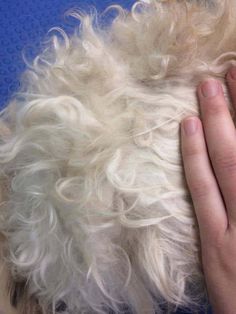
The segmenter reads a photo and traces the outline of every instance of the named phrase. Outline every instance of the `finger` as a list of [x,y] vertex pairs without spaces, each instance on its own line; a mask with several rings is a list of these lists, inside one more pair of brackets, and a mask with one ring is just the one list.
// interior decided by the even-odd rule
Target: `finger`
[[[214,175],[212,169],[207,152],[207,149],[204,137],[201,121],[197,117],[192,117],[184,120],[181,125],[181,146],[186,179],[190,191],[198,222],[199,224],[201,239],[211,236],[214,240],[215,235],[225,231],[228,223],[224,204]],[[188,132],[188,123],[196,120],[196,132]]]
[[198,91],[204,131],[209,154],[219,186],[223,196],[224,201],[226,205],[228,215],[229,223],[233,223],[236,224],[236,136],[235,127],[233,122],[223,94],[223,90],[221,84],[215,80],[208,80],[199,86]]
[[231,97],[234,109],[236,109],[236,67],[232,67],[228,72],[226,76],[227,82],[229,88],[229,92]]

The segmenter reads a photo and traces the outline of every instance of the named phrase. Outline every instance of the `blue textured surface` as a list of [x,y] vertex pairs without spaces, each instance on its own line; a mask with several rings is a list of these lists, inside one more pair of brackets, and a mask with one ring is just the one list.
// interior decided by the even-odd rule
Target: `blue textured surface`
[[[40,43],[50,28],[57,26],[61,27],[69,33],[77,23],[72,19],[65,18],[64,14],[68,9],[75,8],[81,8],[89,12],[89,7],[94,6],[101,12],[109,5],[114,3],[118,3],[129,9],[135,0],[125,0],[121,1],[115,0],[86,0],[88,1],[79,0],[0,0],[0,87],[0,108],[4,107],[12,94],[18,89],[20,75],[25,68],[25,65],[22,58],[22,52],[30,58],[37,55],[37,53],[40,49]],[[179,311],[178,314],[184,314],[185,312]]]
[[100,0],[102,1],[88,0],[86,1],[80,0],[0,0],[0,107],[4,106],[12,93],[17,90],[19,83],[19,77],[25,67],[22,57],[22,51],[29,58],[37,55],[40,48],[40,42],[45,36],[48,30],[53,27],[58,26],[64,28],[69,33],[77,22],[72,18],[68,19],[63,15],[67,10],[73,8],[81,8],[87,11],[93,6],[97,8],[97,10],[101,12],[109,5],[116,3],[122,4],[125,8],[130,8],[135,0],[126,0],[122,1],[112,0]]

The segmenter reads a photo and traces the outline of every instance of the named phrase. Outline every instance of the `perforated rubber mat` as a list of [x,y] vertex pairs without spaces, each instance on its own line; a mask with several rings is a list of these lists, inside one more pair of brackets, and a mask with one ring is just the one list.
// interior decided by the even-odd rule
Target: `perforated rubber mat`
[[22,56],[23,52],[27,58],[31,58],[37,55],[40,50],[40,43],[45,37],[50,28],[60,26],[68,32],[72,31],[74,26],[79,23],[75,19],[66,17],[65,12],[72,8],[81,8],[89,12],[94,6],[101,13],[107,6],[116,3],[122,4],[123,7],[130,8],[134,2],[130,0],[121,1],[101,0],[100,1],[90,0],[85,1],[81,0],[1,0],[0,3],[0,107],[5,106],[9,98],[19,86],[19,78],[25,66]]

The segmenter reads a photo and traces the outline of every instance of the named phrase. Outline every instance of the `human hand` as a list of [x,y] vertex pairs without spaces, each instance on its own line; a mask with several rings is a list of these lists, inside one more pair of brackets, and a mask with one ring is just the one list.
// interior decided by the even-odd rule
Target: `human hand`
[[[209,298],[215,314],[232,314],[236,313],[236,134],[235,127],[228,108],[227,103],[224,97],[223,90],[220,82],[211,79],[202,83],[198,88],[198,95],[200,104],[201,116],[201,120],[196,117],[189,117],[183,120],[181,124],[181,146],[186,179],[192,198],[199,226],[200,233],[202,262]],[[234,109],[236,110],[236,68],[232,68],[228,73],[226,78]],[[234,73],[235,80],[232,73]]]

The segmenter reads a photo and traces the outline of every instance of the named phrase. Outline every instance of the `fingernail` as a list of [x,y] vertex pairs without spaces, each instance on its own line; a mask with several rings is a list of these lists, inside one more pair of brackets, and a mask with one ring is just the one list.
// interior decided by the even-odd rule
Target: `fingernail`
[[219,84],[216,80],[210,79],[212,80],[208,80],[202,83],[201,88],[201,92],[204,97],[209,98],[214,97],[218,94],[219,90]]
[[197,130],[197,122],[195,118],[188,118],[183,121],[183,124],[185,135],[190,136],[195,134]]
[[231,68],[229,72],[231,79],[236,80],[236,67],[235,66]]

